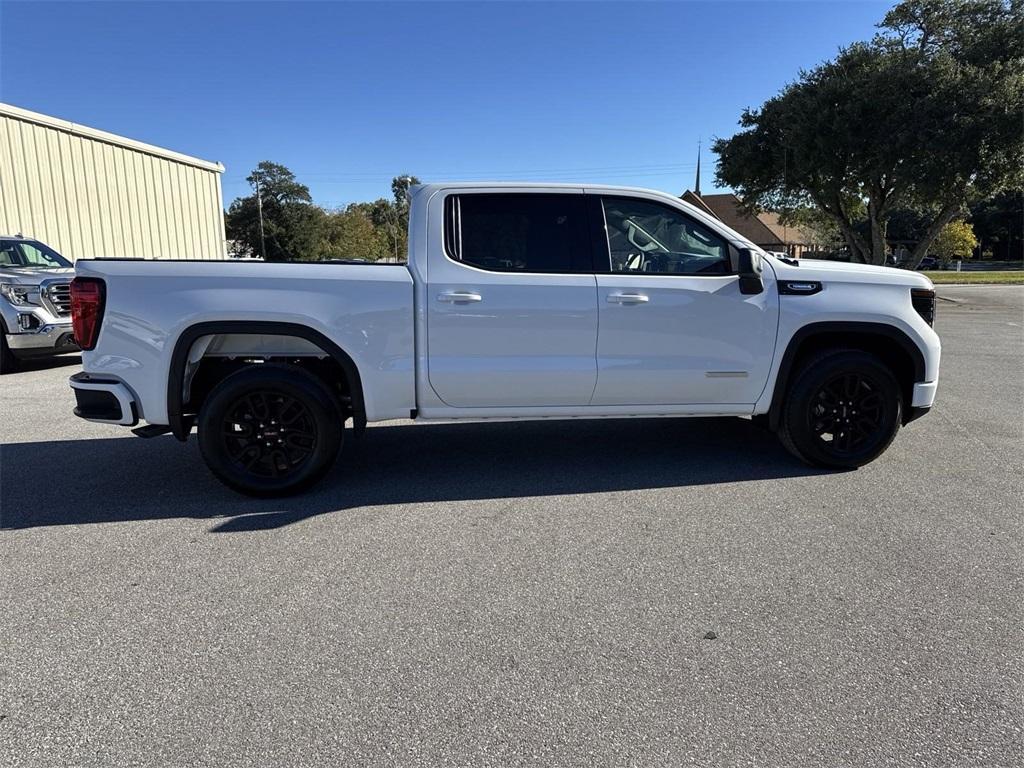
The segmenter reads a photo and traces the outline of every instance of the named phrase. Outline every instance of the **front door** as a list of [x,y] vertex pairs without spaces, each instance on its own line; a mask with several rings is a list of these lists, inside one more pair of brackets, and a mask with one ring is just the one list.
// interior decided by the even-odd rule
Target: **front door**
[[773,279],[766,269],[764,292],[753,295],[741,294],[731,261],[729,246],[721,235],[680,210],[652,199],[604,196],[590,207],[605,235],[598,249],[600,259],[607,259],[608,269],[597,275],[599,312],[598,379],[593,405],[734,405],[755,403],[764,389],[770,369],[778,322],[778,298]]
[[452,407],[574,406],[589,404],[596,382],[597,302],[582,190],[567,190],[562,193],[468,192],[448,195],[444,203],[444,257],[430,260],[427,278],[427,366],[430,386],[441,400]]

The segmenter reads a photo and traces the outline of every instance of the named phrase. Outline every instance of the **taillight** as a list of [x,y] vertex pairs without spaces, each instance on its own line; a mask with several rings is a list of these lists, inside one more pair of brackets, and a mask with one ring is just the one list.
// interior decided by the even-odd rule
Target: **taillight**
[[918,313],[930,326],[934,326],[936,304],[935,291],[928,289],[911,289],[911,296],[912,306]]
[[70,290],[72,327],[76,343],[84,350],[92,350],[97,342],[105,304],[105,285],[102,279],[85,277],[75,277],[71,283]]

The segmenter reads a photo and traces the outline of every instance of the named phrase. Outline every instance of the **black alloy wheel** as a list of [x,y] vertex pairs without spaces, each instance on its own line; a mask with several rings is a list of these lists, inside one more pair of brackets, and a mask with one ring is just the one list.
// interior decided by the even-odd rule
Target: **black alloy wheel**
[[868,377],[859,372],[850,372],[834,377],[822,386],[813,397],[808,413],[809,429],[836,455],[852,455],[877,438],[885,429],[884,418],[885,410],[879,386]]
[[221,423],[221,437],[225,454],[234,465],[246,472],[263,477],[279,477],[298,470],[314,453],[318,438],[317,424],[310,411],[302,401],[272,389],[260,389],[240,395],[227,409]]
[[786,448],[811,465],[835,468],[856,468],[871,462],[888,448],[899,429],[902,417],[903,399],[900,386],[892,371],[878,358],[865,352],[847,349],[826,351],[807,361],[797,373],[787,393],[780,422],[779,436]]
[[312,485],[328,471],[336,458],[342,442],[343,419],[335,399],[322,381],[297,366],[262,364],[242,369],[225,378],[210,392],[199,414],[199,439],[202,455],[211,471],[225,484],[241,493],[263,497],[288,495]]

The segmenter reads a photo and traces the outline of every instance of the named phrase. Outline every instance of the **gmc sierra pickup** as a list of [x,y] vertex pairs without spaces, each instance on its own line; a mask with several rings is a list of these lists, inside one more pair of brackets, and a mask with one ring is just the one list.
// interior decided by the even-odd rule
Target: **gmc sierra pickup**
[[0,374],[7,374],[17,370],[23,360],[54,356],[79,351],[73,336],[70,315],[70,284],[73,273],[72,264],[51,248],[36,239],[17,236],[0,236]]
[[295,492],[322,477],[337,457],[347,419],[361,432],[367,422],[401,418],[424,420],[653,416],[746,416],[766,424],[796,456],[816,466],[856,468],[880,456],[902,426],[932,406],[938,379],[940,344],[934,329],[934,286],[921,274],[889,268],[772,257],[714,218],[670,195],[633,188],[488,183],[422,185],[411,190],[408,265],[109,260],[78,260],[71,293],[74,334],[83,351],[83,372],[71,377],[79,417],[133,427],[142,437],[169,432],[184,442],[195,426],[206,465],[229,487],[255,496]]

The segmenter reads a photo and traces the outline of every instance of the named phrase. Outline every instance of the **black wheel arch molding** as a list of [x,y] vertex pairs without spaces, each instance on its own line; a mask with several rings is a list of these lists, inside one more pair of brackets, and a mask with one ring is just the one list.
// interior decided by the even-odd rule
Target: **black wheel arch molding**
[[347,379],[353,419],[357,430],[362,430],[366,424],[366,414],[362,383],[359,371],[351,356],[323,333],[303,324],[278,321],[209,321],[191,325],[179,334],[175,343],[168,372],[167,401],[168,423],[172,434],[180,441],[185,441],[194,423],[194,417],[184,413],[183,386],[189,353],[195,341],[204,336],[223,334],[261,335],[277,335],[301,338],[317,346],[339,364]]
[[[898,327],[884,323],[864,321],[824,321],[810,323],[797,329],[789,339],[776,376],[768,416],[769,429],[778,430],[782,409],[787,389],[794,373],[794,367],[804,344],[816,337],[843,336],[881,337],[896,344],[909,358],[913,367],[914,383],[925,381],[926,371],[926,361],[923,351],[909,335]],[[909,399],[905,406],[905,423],[922,414],[913,414]]]

